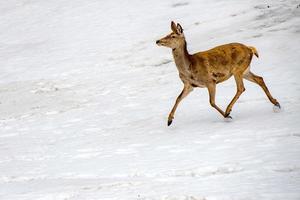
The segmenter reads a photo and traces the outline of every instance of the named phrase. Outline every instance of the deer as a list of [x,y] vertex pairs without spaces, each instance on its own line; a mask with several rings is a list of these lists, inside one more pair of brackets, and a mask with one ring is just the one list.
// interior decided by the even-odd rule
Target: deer
[[[194,88],[198,87],[201,88],[207,88],[209,95],[209,104],[215,109],[226,119],[232,119],[230,114],[234,105],[241,95],[245,90],[243,79],[245,79],[258,85],[262,88],[271,103],[274,104],[274,109],[280,110],[281,106],[277,100],[273,98],[265,83],[263,77],[256,75],[250,71],[250,64],[254,54],[257,58],[259,57],[258,52],[255,47],[249,46],[239,43],[231,43],[218,46],[211,49],[193,54],[189,54],[187,47],[187,43],[184,35],[182,26],[178,23],[171,21],[171,33],[156,41],[156,45],[171,48],[176,67],[179,73],[179,77],[183,83],[184,86],[181,92],[177,98],[171,112],[169,113],[167,125],[170,126],[173,120],[175,112],[180,102],[192,92]],[[215,102],[216,90],[216,85],[227,80],[233,76],[237,87],[236,93],[224,112]]]

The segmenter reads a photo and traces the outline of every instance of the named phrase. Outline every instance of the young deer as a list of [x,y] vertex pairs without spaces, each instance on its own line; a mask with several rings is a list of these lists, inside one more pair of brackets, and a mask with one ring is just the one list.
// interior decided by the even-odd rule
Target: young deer
[[[273,103],[280,110],[280,105],[278,101],[273,98],[264,82],[263,78],[254,74],[250,70],[250,64],[253,54],[258,58],[258,54],[255,48],[238,43],[232,43],[219,46],[209,50],[190,55],[187,50],[187,46],[182,27],[178,22],[177,26],[172,20],[171,27],[172,32],[162,39],[156,41],[157,45],[171,48],[176,66],[179,72],[179,76],[183,83],[184,87],[181,93],[177,98],[168,118],[168,126],[171,125],[177,107],[181,100],[187,96],[193,89],[195,87],[207,88],[209,93],[209,101],[212,107],[213,107],[225,118],[231,118],[230,113],[234,104],[245,90],[243,82],[243,78],[257,84],[263,89],[272,104]],[[233,74],[237,87],[237,91],[231,102],[229,104],[225,112],[217,106],[215,102],[216,84],[220,83],[230,78]]]

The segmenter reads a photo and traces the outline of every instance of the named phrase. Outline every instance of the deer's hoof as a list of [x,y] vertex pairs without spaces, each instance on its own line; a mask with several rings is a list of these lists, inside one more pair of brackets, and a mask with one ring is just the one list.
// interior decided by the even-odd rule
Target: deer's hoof
[[224,118],[231,118],[232,119],[231,115],[230,117],[230,112],[226,112]]
[[234,119],[230,116],[228,116],[224,118],[224,121],[226,122],[230,122]]
[[169,119],[167,124],[169,127],[172,123],[172,118],[170,121]]
[[281,107],[279,103],[276,103],[273,107],[273,111],[276,113],[280,112],[281,111]]

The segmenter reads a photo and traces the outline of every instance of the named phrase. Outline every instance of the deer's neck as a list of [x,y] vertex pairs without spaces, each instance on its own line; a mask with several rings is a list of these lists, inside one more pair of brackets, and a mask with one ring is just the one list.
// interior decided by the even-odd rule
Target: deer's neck
[[191,62],[190,61],[190,56],[187,50],[187,45],[185,41],[184,44],[181,46],[174,49],[172,49],[173,56],[175,61],[175,63],[179,72],[179,73],[184,74],[190,74],[190,70],[189,70]]

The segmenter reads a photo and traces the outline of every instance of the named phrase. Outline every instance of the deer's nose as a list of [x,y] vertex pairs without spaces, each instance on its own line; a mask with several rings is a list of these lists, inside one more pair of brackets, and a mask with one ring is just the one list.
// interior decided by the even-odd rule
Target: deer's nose
[[156,43],[157,44],[161,41],[157,40]]

